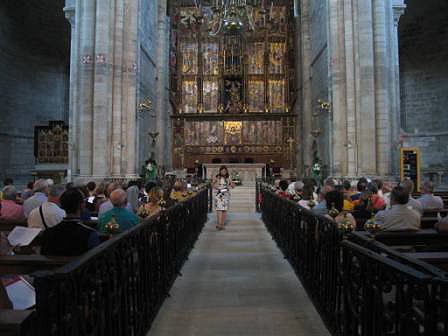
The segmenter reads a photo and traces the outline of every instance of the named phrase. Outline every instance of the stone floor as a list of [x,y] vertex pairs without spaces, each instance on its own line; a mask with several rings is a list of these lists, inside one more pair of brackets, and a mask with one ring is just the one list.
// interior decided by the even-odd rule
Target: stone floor
[[293,271],[273,242],[257,213],[230,213],[225,231],[215,231],[216,217],[212,215],[182,271],[183,275],[177,279],[171,291],[171,297],[166,300],[148,335],[152,336],[179,335],[186,336],[257,335],[306,336],[329,335],[322,322]]

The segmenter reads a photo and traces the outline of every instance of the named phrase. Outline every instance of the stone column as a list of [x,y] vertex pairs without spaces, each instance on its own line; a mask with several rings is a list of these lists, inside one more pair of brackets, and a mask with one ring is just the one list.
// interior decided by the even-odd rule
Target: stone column
[[[301,136],[303,127],[302,112],[302,104],[298,102],[302,102],[301,96],[302,94],[303,72],[302,67],[301,49],[302,43],[301,18],[300,14],[294,18],[295,22],[296,37],[295,44],[295,48],[296,52],[295,56],[296,78],[295,77],[296,85],[296,94],[298,99],[296,102],[294,112],[297,116],[296,133],[296,139],[299,139]],[[303,143],[297,140],[296,146],[297,150],[296,159],[296,172],[297,176],[303,176],[304,172]],[[300,6],[297,0],[295,2],[295,6]]]
[[388,58],[388,42],[386,18],[386,5],[384,0],[373,0],[374,34],[373,36],[374,40],[375,72],[375,98],[376,120],[377,165],[377,174],[381,176],[390,176],[391,172],[391,125],[390,121],[391,110],[389,93],[392,88],[389,79],[389,74],[392,69],[390,67],[390,61]]
[[302,95],[301,112],[301,131],[298,138],[303,142],[301,147],[303,162],[303,168],[307,167],[310,168],[313,162],[312,151],[312,147],[313,139],[311,134],[312,128],[312,115],[313,111],[311,84],[311,33],[310,28],[311,21],[310,12],[310,0],[301,0],[300,22],[301,40],[301,49],[300,47],[302,67],[301,83],[300,83]]
[[125,25],[124,27],[126,36],[125,43],[125,59],[124,61],[126,74],[125,74],[123,82],[124,101],[122,113],[126,122],[125,135],[125,144],[122,148],[122,156],[124,159],[124,169],[126,178],[131,179],[138,177],[137,170],[137,126],[137,118],[136,114],[137,104],[136,100],[137,94],[137,70],[138,20],[138,1],[132,0],[125,0],[125,7],[126,11],[125,16]]
[[356,118],[358,121],[357,128],[358,150],[357,154],[359,167],[358,174],[365,175],[377,175],[376,123],[375,92],[374,55],[373,34],[372,5],[370,1],[358,0],[354,0],[357,4],[357,26],[358,30],[357,33],[358,45],[357,52],[359,59],[359,87],[357,91],[357,98],[359,102]]
[[93,95],[94,83],[93,79],[94,63],[95,31],[96,23],[95,19],[96,7],[96,0],[79,0],[80,13],[79,16],[80,21],[79,46],[80,57],[77,61],[81,63],[78,77],[73,85],[79,86],[79,93],[77,97],[77,109],[79,117],[78,122],[79,130],[77,139],[79,154],[79,176],[91,176],[93,173],[93,134],[92,124],[93,116]]
[[69,125],[69,152],[68,154],[71,165],[68,170],[68,180],[71,180],[72,174],[77,174],[79,171],[77,135],[78,129],[78,112],[76,106],[78,93],[78,86],[75,85],[79,70],[79,57],[78,53],[79,47],[79,26],[76,25],[76,16],[79,11],[76,7],[77,3],[75,0],[67,0],[64,9],[66,19],[70,22],[72,39],[71,40],[70,71],[69,106],[69,117],[68,121]]
[[389,80],[392,84],[391,89],[391,126],[392,134],[391,141],[392,163],[391,163],[393,175],[397,177],[399,176],[399,152],[398,145],[400,140],[401,126],[400,90],[400,80],[399,57],[398,32],[398,26],[400,17],[405,13],[406,5],[400,0],[394,0],[390,17],[391,17],[388,23],[390,27],[390,40],[391,42],[390,51],[392,62]]
[[346,100],[345,110],[346,108],[347,133],[346,137],[347,157],[347,176],[357,176],[358,170],[357,145],[358,147],[357,137],[356,102],[356,91],[357,87],[356,83],[357,63],[358,59],[355,52],[356,40],[354,27],[356,20],[356,12],[353,8],[353,0],[344,0],[344,22],[345,40],[344,42],[345,52]]
[[[136,106],[137,38],[137,25],[138,3],[133,0],[120,0],[116,1],[106,0],[77,0],[76,5],[76,19],[75,32],[72,31],[72,46],[70,98],[70,135],[71,151],[69,163],[73,178],[100,179],[113,177],[130,179],[137,177],[136,164],[137,141],[136,122]],[[71,10],[69,5],[76,0],[67,0],[66,13],[69,18]]]
[[328,9],[329,25],[329,33],[328,37],[329,43],[330,67],[329,71],[330,77],[330,82],[329,80],[331,100],[330,115],[332,119],[331,135],[332,139],[331,143],[333,147],[329,150],[332,152],[332,164],[331,175],[344,176],[347,174],[347,126],[346,107],[347,103],[346,84],[345,53],[344,42],[346,38],[344,30],[344,4],[342,1],[330,0]]
[[110,77],[111,59],[113,55],[110,48],[110,36],[109,32],[113,23],[113,17],[111,17],[111,11],[113,12],[110,0],[97,1],[95,17],[95,51],[93,55],[94,68],[93,75],[93,106],[92,135],[93,140],[92,157],[93,164],[91,175],[99,178],[110,176],[110,166],[109,164],[110,150],[108,134],[110,130],[109,118],[111,109],[109,96],[110,88]]
[[114,12],[115,14],[115,24],[113,44],[113,67],[112,107],[111,128],[111,159],[110,164],[112,177],[118,178],[122,176],[122,147],[123,143],[122,138],[122,120],[123,98],[123,80],[125,73],[122,69],[125,69],[124,60],[124,47],[125,31],[124,27],[125,23],[125,5],[123,1],[117,1]]
[[158,5],[157,32],[158,36],[157,43],[157,73],[156,77],[157,83],[155,109],[156,107],[156,130],[159,134],[156,140],[156,158],[158,163],[162,165],[166,165],[165,152],[167,150],[165,138],[167,130],[166,123],[166,113],[168,113],[168,109],[165,105],[165,101],[166,88],[168,85],[166,73],[167,65],[166,49],[169,47],[167,43],[167,37],[168,27],[166,14],[167,6],[167,0],[159,0]]

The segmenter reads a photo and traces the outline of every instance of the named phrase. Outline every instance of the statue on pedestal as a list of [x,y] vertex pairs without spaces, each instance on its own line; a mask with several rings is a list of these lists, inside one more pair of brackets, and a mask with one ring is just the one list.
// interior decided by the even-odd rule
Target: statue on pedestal
[[143,177],[146,183],[157,180],[158,174],[158,169],[157,164],[155,160],[151,158],[151,159],[145,161],[145,164],[143,168]]
[[317,186],[320,186],[321,184],[321,165],[316,160],[311,169],[311,175],[312,177],[315,181]]

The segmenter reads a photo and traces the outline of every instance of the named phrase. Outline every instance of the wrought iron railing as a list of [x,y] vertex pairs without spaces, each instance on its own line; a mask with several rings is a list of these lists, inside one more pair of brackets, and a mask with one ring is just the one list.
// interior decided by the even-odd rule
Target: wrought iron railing
[[40,336],[63,335],[105,335],[109,336],[120,335],[132,335],[137,336],[146,335],[161,305],[167,296],[172,285],[195,242],[207,219],[208,205],[208,189],[204,189],[191,199],[178,204],[162,213],[158,218],[153,217],[106,242],[85,254],[79,261],[71,263],[54,272],[39,272],[35,274],[37,326],[35,334]]
[[283,253],[295,271],[331,334],[337,336],[349,336],[418,335],[425,336],[448,335],[448,279],[445,272],[425,263],[405,256],[372,239],[367,233],[357,233],[346,236],[340,231],[332,220],[316,215],[293,202],[279,197],[272,191],[272,187],[265,184],[259,184],[262,195],[261,211],[264,222]]
[[256,211],[259,212],[261,211],[261,206],[260,208],[262,196],[261,191],[261,185],[263,181],[261,178],[257,178],[256,181],[256,188],[255,199],[255,203]]
[[329,330],[337,330],[337,322],[335,313],[339,308],[340,298],[338,298],[338,272],[339,244],[342,239],[342,235],[331,220],[321,216],[317,216],[291,201],[279,198],[268,188],[262,185],[262,202],[261,207],[263,220],[274,239],[302,282],[317,309],[321,315]]
[[341,284],[343,303],[339,312],[340,320],[340,335],[362,336],[366,335],[379,336],[387,335],[414,336],[427,336],[446,335],[448,331],[447,279],[435,277],[429,273],[423,272],[352,242],[345,240],[341,243],[342,258],[341,275]]

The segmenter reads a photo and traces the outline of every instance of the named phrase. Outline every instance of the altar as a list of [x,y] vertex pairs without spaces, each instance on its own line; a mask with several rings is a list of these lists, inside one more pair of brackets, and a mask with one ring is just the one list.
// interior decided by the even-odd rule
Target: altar
[[246,164],[244,163],[229,163],[227,164],[203,164],[204,174],[203,174],[207,179],[211,179],[218,174],[219,168],[224,165],[227,167],[230,176],[237,173],[239,174],[243,186],[250,186],[255,185],[256,179],[265,177],[265,171],[266,165],[261,163]]

